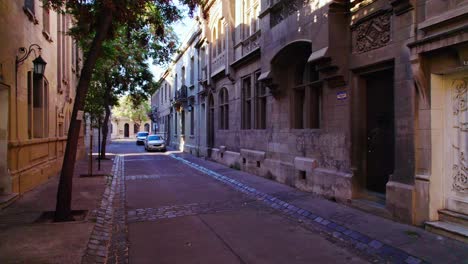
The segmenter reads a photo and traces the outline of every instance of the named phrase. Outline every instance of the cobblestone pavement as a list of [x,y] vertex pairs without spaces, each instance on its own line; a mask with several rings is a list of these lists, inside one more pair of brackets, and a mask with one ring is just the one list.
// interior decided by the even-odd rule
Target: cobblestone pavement
[[343,224],[353,220],[351,216],[349,221],[336,221],[349,217],[346,212],[333,214],[326,218],[313,211],[294,205],[293,201],[303,198],[307,193],[282,191],[266,193],[226,175],[230,173],[229,169],[212,170],[175,153],[145,153],[141,147],[128,143],[117,143],[118,157],[115,161],[112,177],[105,192],[100,208],[96,213],[96,222],[83,263],[304,263],[429,263],[419,257],[387,243],[380,238],[370,236]]

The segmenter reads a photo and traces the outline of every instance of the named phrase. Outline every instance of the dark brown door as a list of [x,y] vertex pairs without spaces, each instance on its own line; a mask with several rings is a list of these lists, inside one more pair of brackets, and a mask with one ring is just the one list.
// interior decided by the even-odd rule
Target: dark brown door
[[129,137],[129,124],[126,123],[124,126],[124,137],[127,138]]
[[366,188],[371,191],[385,193],[386,187],[389,177],[394,170],[394,93],[393,70],[386,70],[366,76],[367,98],[367,167]]

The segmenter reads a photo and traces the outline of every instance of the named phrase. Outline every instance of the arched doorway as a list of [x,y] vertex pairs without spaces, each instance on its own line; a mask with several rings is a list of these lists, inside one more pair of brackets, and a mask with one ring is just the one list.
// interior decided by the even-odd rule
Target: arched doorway
[[150,128],[150,125],[147,123],[145,123],[144,128],[145,131],[148,132],[149,132]]
[[207,126],[207,146],[208,148],[212,148],[214,145],[214,120],[215,120],[214,115],[215,110],[214,101],[213,95],[210,93],[208,100],[208,116],[207,121],[208,119]]
[[129,137],[129,125],[127,122],[124,126],[124,137],[127,138]]

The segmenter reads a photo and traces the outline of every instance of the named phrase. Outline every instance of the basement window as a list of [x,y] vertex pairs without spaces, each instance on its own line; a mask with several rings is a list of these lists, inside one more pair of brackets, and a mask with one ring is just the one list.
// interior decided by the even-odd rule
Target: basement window
[[256,164],[258,168],[260,168],[260,164],[261,166],[260,161],[256,161]]

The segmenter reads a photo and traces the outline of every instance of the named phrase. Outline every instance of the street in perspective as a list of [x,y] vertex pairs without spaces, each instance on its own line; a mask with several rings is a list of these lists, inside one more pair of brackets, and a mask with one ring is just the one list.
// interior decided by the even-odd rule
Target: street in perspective
[[336,263],[453,263],[468,264],[468,178],[467,174],[468,128],[468,1],[349,0],[105,0],[4,0],[0,2],[0,240],[0,263],[67,263],[205,264],[234,263],[265,264]]

